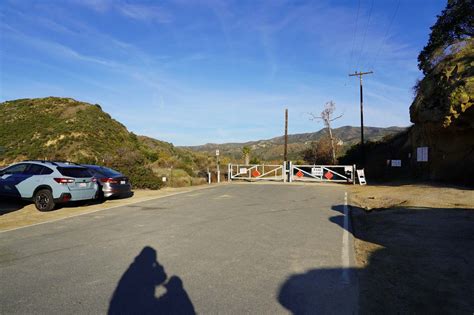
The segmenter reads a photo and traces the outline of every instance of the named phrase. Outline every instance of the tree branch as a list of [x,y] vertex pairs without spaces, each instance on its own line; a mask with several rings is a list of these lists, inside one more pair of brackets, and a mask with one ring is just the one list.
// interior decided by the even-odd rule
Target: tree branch
[[332,119],[329,120],[332,121],[333,121],[342,117],[344,115],[342,114]]

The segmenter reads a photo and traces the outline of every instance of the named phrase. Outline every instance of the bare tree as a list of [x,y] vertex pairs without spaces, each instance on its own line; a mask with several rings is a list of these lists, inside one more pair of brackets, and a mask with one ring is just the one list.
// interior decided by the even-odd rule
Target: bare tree
[[312,113],[307,113],[311,116],[310,120],[322,120],[324,124],[327,129],[330,140],[331,146],[332,160],[332,164],[336,164],[336,153],[333,135],[332,136],[331,122],[342,117],[344,115],[342,114],[336,117],[332,117],[336,109],[336,104],[332,101],[328,101],[330,102],[326,102],[324,109],[321,113],[320,116],[316,116],[316,115]]

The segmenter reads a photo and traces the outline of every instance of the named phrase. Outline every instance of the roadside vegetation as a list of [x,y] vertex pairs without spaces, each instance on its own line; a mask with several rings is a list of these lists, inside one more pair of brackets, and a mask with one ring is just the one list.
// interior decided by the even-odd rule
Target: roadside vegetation
[[[169,143],[146,137],[136,135],[128,131],[124,125],[114,119],[97,104],[94,105],[68,98],[49,97],[34,99],[24,99],[9,101],[0,104],[0,166],[27,159],[40,159],[70,161],[78,163],[98,164],[114,168],[128,176],[136,188],[158,189],[164,185],[181,186],[188,186],[203,183],[208,161],[207,155],[175,147]],[[171,181],[162,182],[162,176],[171,177]]]

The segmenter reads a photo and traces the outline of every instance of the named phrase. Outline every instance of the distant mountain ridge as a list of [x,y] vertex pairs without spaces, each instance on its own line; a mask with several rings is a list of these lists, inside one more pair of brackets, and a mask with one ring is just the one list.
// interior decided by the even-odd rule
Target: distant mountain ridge
[[[211,143],[195,146],[189,146],[183,147],[198,152],[207,152],[212,154],[215,150],[219,149],[221,154],[230,156],[238,159],[241,155],[242,146],[249,146],[253,151],[252,156],[256,156],[265,160],[277,160],[283,158],[284,136],[280,136],[269,139],[260,140],[237,143],[225,143],[221,144]],[[300,158],[299,153],[307,147],[311,142],[320,140],[328,132],[323,127],[320,131],[314,132],[288,135],[288,150],[290,158]],[[347,148],[359,142],[360,140],[360,127],[346,126],[333,129],[333,134],[335,138],[342,142],[343,147]],[[393,126],[389,127],[364,127],[364,136],[367,141],[377,141],[387,136],[395,134],[405,130],[408,127],[400,127]]]

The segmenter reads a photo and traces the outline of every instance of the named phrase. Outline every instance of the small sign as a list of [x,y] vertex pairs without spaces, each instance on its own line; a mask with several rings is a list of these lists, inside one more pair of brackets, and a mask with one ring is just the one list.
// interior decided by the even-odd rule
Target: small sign
[[239,174],[243,174],[247,173],[248,169],[246,168],[240,168],[239,170]]
[[311,170],[311,174],[314,176],[323,176],[323,168],[321,167],[313,167]]
[[216,150],[216,156],[219,156],[219,150]]
[[328,171],[324,176],[326,179],[330,180],[335,176],[330,172]]
[[391,160],[391,166],[394,167],[401,167],[401,160]]
[[256,177],[260,176],[260,172],[256,169],[252,172],[252,176],[255,177]]
[[296,174],[296,176],[300,178],[304,176],[303,172],[302,171],[298,171]]
[[417,161],[420,162],[427,162],[428,160],[428,147],[418,147],[417,150]]
[[167,180],[167,178],[166,177],[162,177],[162,182],[166,182]]
[[357,174],[360,186],[361,185],[366,185],[365,174],[364,175],[364,171],[363,169],[361,170],[357,170]]

